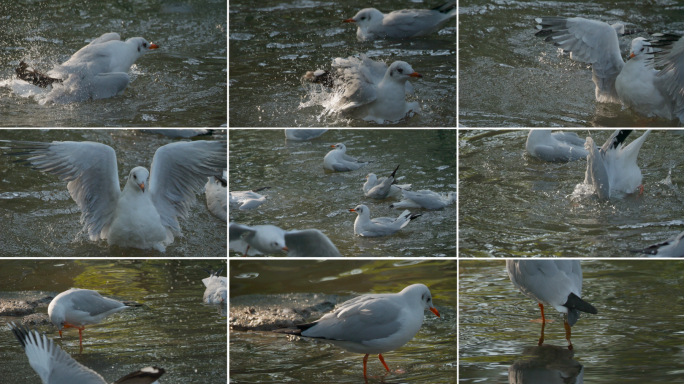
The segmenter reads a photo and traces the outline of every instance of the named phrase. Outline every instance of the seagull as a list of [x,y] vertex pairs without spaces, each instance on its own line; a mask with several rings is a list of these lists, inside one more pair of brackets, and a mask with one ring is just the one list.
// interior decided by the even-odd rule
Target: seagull
[[209,304],[222,304],[227,302],[227,277],[220,276],[223,269],[216,272],[205,270],[210,276],[201,280],[206,288],[203,298],[204,303]]
[[550,129],[530,129],[526,143],[526,150],[532,156],[542,160],[552,162],[559,161],[566,162],[575,161],[587,157],[588,153],[584,147],[586,140],[579,138],[575,132],[556,132],[552,133]]
[[655,244],[643,249],[629,250],[633,253],[639,253],[659,257],[684,257],[684,232],[683,232],[663,242]]
[[359,205],[353,209],[349,209],[350,212],[356,212],[358,216],[357,217],[354,224],[354,233],[359,236],[372,237],[386,236],[394,234],[407,225],[412,220],[423,215],[421,214],[412,215],[407,209],[397,218],[382,217],[370,219],[370,213],[369,208],[365,205]]
[[[41,379],[43,384],[106,384],[105,379],[96,372],[80,364],[51,340],[44,335],[40,335],[36,330],[31,331],[25,326],[17,325],[12,322],[9,327],[22,346],[31,366]],[[132,373],[118,380],[113,384],[155,384],[160,377],[165,373],[165,369],[151,366]]]
[[56,296],[51,302],[48,307],[48,315],[52,323],[58,328],[60,337],[62,337],[62,329],[71,328],[77,328],[79,331],[79,342],[80,348],[82,351],[82,333],[85,325],[100,323],[106,317],[129,307],[118,301],[108,298],[103,297],[97,292],[92,290],[72,288]]
[[[676,108],[679,101],[680,107],[684,98],[678,91],[682,88],[682,80],[676,78],[671,71],[659,71],[654,68],[654,55],[658,51],[654,45],[665,45],[661,39],[648,40],[640,36],[632,40],[628,62],[623,61],[619,46],[618,33],[625,28],[620,24],[612,26],[600,21],[577,18],[552,17],[537,19],[537,27],[546,38],[546,42],[551,42],[565,50],[570,52],[573,60],[592,64],[593,79],[596,86],[595,94],[598,102],[620,103],[645,116],[672,119],[680,118],[680,122],[684,122],[684,110]],[[662,60],[672,63],[673,56]],[[673,55],[681,56],[681,52]]]
[[287,140],[298,141],[302,141],[311,140],[320,136],[325,133],[329,129],[285,129],[285,135]]
[[342,113],[349,113],[366,121],[374,121],[380,125],[386,121],[393,122],[403,119],[411,112],[420,113],[420,107],[418,102],[406,103],[404,93],[413,94],[413,86],[407,80],[411,78],[421,78],[422,75],[414,71],[408,63],[401,61],[396,61],[388,67],[384,62],[370,60],[365,54],[360,54],[360,60],[354,57],[333,59],[332,71],[319,70],[307,72],[302,79],[314,83],[320,83],[333,88],[333,94],[331,111]]
[[[537,301],[542,314],[541,323],[549,322],[544,315],[544,305],[552,306],[559,312],[564,314],[565,322],[566,338],[570,344],[571,329],[580,317],[580,311],[597,315],[597,309],[582,299],[582,272],[579,260],[518,260],[510,259],[506,261],[506,266],[509,277],[514,286],[526,296]],[[538,344],[542,345],[543,335]]]
[[641,172],[636,162],[638,154],[643,143],[652,130],[647,130],[643,135],[625,147],[622,143],[631,130],[616,130],[601,148],[597,148],[591,136],[586,139],[585,149],[590,152],[587,158],[587,169],[584,184],[593,186],[594,190],[601,199],[608,199],[612,197],[617,197],[643,190]]
[[394,185],[395,181],[395,176],[399,166],[398,164],[397,166],[389,177],[383,177],[378,180],[375,174],[371,173],[366,176],[367,182],[363,185],[363,189],[365,196],[377,199],[383,199],[397,194],[402,190],[399,188],[410,187],[410,184],[399,186]]
[[227,222],[227,212],[226,193],[227,189],[226,170],[223,170],[222,176],[216,176],[209,177],[205,187],[206,202],[209,210],[213,215]]
[[286,231],[276,226],[270,225],[259,225],[252,227],[234,223],[229,223],[229,249],[240,253],[244,256],[249,255],[271,254],[286,251],[288,256],[299,257],[341,257],[340,253],[327,236],[317,229],[296,230]]
[[357,31],[357,39],[360,41],[369,41],[382,38],[399,39],[423,36],[436,32],[450,19],[456,17],[456,1],[454,0],[440,5],[432,9],[406,9],[392,12],[388,14],[384,14],[375,8],[368,8],[360,10],[354,17],[343,21],[346,23],[354,23],[358,26]]
[[344,172],[356,170],[368,164],[368,162],[360,162],[356,159],[345,154],[346,150],[346,146],[342,143],[338,143],[329,147],[333,148],[324,158],[324,168],[325,168],[331,171]]
[[130,77],[127,72],[137,59],[150,50],[157,49],[157,45],[141,37],[134,37],[121,42],[120,34],[112,32],[104,34],[94,40],[71,56],[69,60],[56,66],[45,75],[43,75],[24,64],[16,70],[18,78],[29,81],[33,84],[44,87],[50,85],[54,88],[41,103],[51,102],[60,103],[67,103],[87,100],[109,98],[122,93],[130,81]]
[[440,318],[438,310],[434,307],[430,291],[427,286],[420,284],[414,284],[404,288],[401,292],[394,294],[371,294],[363,295],[347,301],[338,306],[334,311],[325,315],[314,323],[296,325],[297,329],[278,329],[273,332],[320,339],[335,345],[349,352],[365,354],[363,361],[364,378],[367,378],[367,359],[370,354],[377,354],[385,369],[390,371],[381,354],[400,348],[411,340],[415,336],[422,326],[425,310],[429,310]]
[[271,188],[269,187],[263,187],[261,188],[255,189],[248,191],[237,191],[229,192],[229,202],[231,205],[235,205],[241,210],[245,210],[252,209],[256,208],[262,204],[266,201],[266,196],[255,192],[257,192]]
[[93,142],[56,142],[48,143],[0,140],[15,146],[0,149],[18,149],[24,152],[8,153],[8,155],[30,156],[23,161],[30,163],[36,170],[58,175],[62,181],[68,182],[67,189],[81,211],[81,220],[92,241],[106,239],[109,245],[165,251],[165,246],[173,242],[174,235],[181,235],[179,220],[187,218],[189,208],[196,200],[195,195],[200,192],[208,177],[214,175],[227,165],[227,146],[225,141],[208,141],[176,142],[157,148],[150,171],[140,166],[131,169],[123,191],[120,190],[116,153],[112,148],[104,144]]
[[402,191],[403,198],[399,203],[394,203],[389,207],[394,209],[405,208],[423,208],[433,210],[441,209],[457,201],[457,196],[456,192],[450,192],[447,194],[440,194],[429,190],[409,191]]

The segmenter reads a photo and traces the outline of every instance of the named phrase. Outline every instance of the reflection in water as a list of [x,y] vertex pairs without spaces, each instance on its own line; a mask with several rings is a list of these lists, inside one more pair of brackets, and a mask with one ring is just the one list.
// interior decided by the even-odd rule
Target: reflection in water
[[565,348],[555,346],[547,345],[545,346],[536,346],[524,348],[523,356],[508,368],[508,379],[510,384],[583,384],[584,367],[577,361],[573,359],[574,352]]

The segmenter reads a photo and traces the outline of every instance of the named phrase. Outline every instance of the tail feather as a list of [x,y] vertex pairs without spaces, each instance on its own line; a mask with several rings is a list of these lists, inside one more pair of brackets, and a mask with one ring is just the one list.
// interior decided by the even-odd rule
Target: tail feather
[[32,84],[43,88],[47,87],[53,83],[58,82],[60,83],[64,80],[60,79],[54,78],[39,72],[30,67],[22,60],[18,69],[17,67],[15,70],[17,77]]

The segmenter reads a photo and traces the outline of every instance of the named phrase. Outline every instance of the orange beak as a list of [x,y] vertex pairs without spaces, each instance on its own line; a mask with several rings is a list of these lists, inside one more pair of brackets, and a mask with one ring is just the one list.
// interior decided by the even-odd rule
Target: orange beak
[[415,77],[422,78],[422,75],[416,72],[414,72],[408,75],[411,77]]
[[629,57],[630,59],[636,56],[635,55],[634,53],[633,53],[631,53]]
[[150,43],[149,48],[150,49],[155,49],[159,48],[159,46],[153,43]]
[[349,209],[350,212],[356,212],[355,209]]
[[434,308],[430,308],[430,311],[434,313],[437,317],[441,317],[437,309],[433,307]]
[[344,20],[341,22],[346,23],[355,23],[356,21],[352,18]]
[[143,183],[142,182],[139,186],[144,193],[145,184]]
[[288,250],[289,252],[289,248],[287,247],[283,247],[282,250],[287,252]]
[[331,148],[334,148],[336,146],[334,145],[330,145]]

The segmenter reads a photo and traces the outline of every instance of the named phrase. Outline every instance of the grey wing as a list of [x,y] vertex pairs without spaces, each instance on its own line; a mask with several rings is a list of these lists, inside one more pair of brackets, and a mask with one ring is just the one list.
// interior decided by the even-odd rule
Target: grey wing
[[397,38],[406,37],[419,36],[423,31],[435,29],[443,20],[450,18],[439,12],[425,9],[408,9],[406,10],[394,11],[387,15],[383,20],[383,25],[388,36]]
[[[256,235],[256,230],[250,227],[244,225],[233,223],[229,223],[229,248],[230,250],[244,254],[246,252],[249,245],[246,240]],[[250,255],[253,254],[261,254],[250,247],[249,251]]]
[[552,135],[556,140],[560,141],[577,146],[583,147],[585,143],[585,139],[580,138],[575,132],[564,132],[553,132]]
[[429,191],[419,191],[415,192],[407,191],[403,191],[403,195],[407,198],[417,203],[424,208],[429,209],[440,209],[446,206],[447,204],[440,195],[434,192],[427,190]]
[[90,290],[79,290],[69,295],[74,298],[73,303],[73,309],[89,313],[92,316],[96,316],[120,308],[125,307],[124,303],[108,298],[102,297],[98,292]]
[[373,102],[377,97],[377,93],[373,84],[366,78],[360,75],[344,77],[343,87],[345,91],[339,102],[340,106],[339,111],[345,111],[351,109]]
[[87,230],[91,240],[105,239],[119,199],[120,192],[116,154],[112,148],[104,144],[91,142],[59,142],[47,143],[0,140],[19,145],[8,149],[19,149],[25,152],[9,153],[9,155],[30,156],[26,160],[37,170],[59,176],[60,180],[68,182],[67,187],[71,197],[77,204],[82,213],[81,220]]
[[557,147],[542,145],[535,146],[535,154],[543,160],[552,162],[561,160],[564,161],[574,161],[582,158],[586,158],[588,154],[586,150],[565,145],[561,143]]
[[[572,271],[572,263],[578,260],[520,260],[518,263],[519,272],[516,277],[516,280],[520,290],[529,297],[545,303],[565,303],[568,295],[575,281],[569,278],[567,271],[570,266]],[[581,296],[581,292],[577,292],[577,296]],[[581,286],[581,274],[580,276],[580,288]]]
[[315,229],[286,232],[285,237],[286,246],[290,249],[287,256],[302,257],[341,257],[341,255],[330,239],[320,231]]
[[122,72],[112,72],[110,73],[101,73],[95,76],[87,76],[82,80],[87,81],[88,92],[93,100],[108,98],[118,95],[126,88],[130,80],[129,74]]
[[220,173],[227,166],[227,145],[225,141],[202,141],[177,142],[160,147],[154,155],[150,173],[150,190],[151,198],[161,218],[162,224],[176,234],[180,233],[179,217],[185,219],[188,214],[189,207],[196,201],[196,194],[201,192],[206,182],[207,178]]
[[354,159],[351,160],[353,161],[349,161],[343,160],[340,162],[332,164],[333,169],[338,172],[343,172],[356,170],[360,168],[366,164],[367,163],[361,163]]
[[615,86],[615,80],[624,66],[624,61],[622,60],[617,33],[613,27],[603,22],[581,18],[569,18],[554,17],[550,18],[535,19],[540,24],[536,27],[549,34],[544,41],[550,42],[566,51],[571,52],[571,59],[591,64],[597,91],[597,98],[603,98],[597,101],[608,101],[619,102]]
[[119,34],[114,32],[110,32],[112,33],[106,33],[90,42],[89,45],[93,45],[115,40],[121,40]]
[[25,327],[12,324],[12,331],[21,343],[29,360],[30,365],[40,377],[44,384],[71,384],[75,383],[84,384],[106,384],[104,378],[90,369],[78,363],[51,340],[44,335],[41,337],[36,330],[32,331]]
[[385,338],[397,332],[400,327],[399,319],[402,308],[398,303],[388,298],[389,295],[365,295],[344,303],[332,313],[326,315],[318,321],[316,326],[302,332],[302,336],[313,337],[321,337],[327,339],[349,341],[359,343],[367,342],[372,340]]
[[378,179],[379,183],[372,188],[368,191],[367,196],[378,199],[383,199],[387,197],[390,191],[394,177],[385,177]]
[[684,232],[683,232],[667,240],[650,246],[644,249],[629,250],[634,253],[639,253],[651,255],[661,257],[684,257]]
[[329,129],[285,129],[285,134],[287,139],[290,140],[301,141],[310,140],[319,137]]
[[684,123],[684,38],[679,38],[674,44],[666,45],[662,52],[656,52],[655,61],[655,66],[664,66],[657,76],[667,78],[667,82],[663,86],[674,101],[675,105],[674,114],[679,118],[681,123]]
[[603,160],[603,156],[599,149],[595,146],[592,138],[588,137],[586,140],[586,147],[589,151],[587,158],[587,169],[585,177],[585,183],[592,185],[600,199],[608,199],[610,196],[610,180]]

